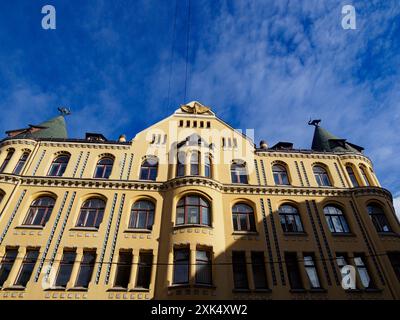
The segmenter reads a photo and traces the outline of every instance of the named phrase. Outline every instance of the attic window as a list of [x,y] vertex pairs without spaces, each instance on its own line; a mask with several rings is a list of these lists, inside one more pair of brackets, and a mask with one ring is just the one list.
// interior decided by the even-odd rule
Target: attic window
[[210,128],[211,127],[211,123],[208,121],[207,122],[207,128]]
[[190,127],[190,121],[188,119],[186,122],[186,127]]
[[179,123],[179,127],[183,127],[183,120],[180,120]]
[[204,121],[200,121],[200,128],[203,128],[204,126]]
[[197,121],[194,121],[193,123],[193,127],[195,127],[196,129],[197,125]]

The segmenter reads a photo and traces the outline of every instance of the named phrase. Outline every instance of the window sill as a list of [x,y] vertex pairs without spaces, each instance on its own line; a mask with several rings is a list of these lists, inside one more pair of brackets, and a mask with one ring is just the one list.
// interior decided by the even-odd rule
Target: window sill
[[73,287],[66,290],[69,291],[81,291],[83,292],[88,291],[88,288],[82,287]]
[[190,284],[186,283],[181,283],[183,284],[173,284],[169,286],[168,285],[168,289],[177,289],[186,288],[190,288]]
[[231,234],[234,235],[258,235],[260,234],[256,231],[235,231]]
[[233,289],[232,292],[235,293],[251,293],[251,290],[249,289]]
[[347,237],[355,237],[357,236],[353,233],[336,233],[332,232],[331,235],[335,237],[342,237],[340,236]]
[[153,230],[145,229],[127,229],[123,231],[125,232],[123,233],[151,233],[152,231]]
[[57,287],[52,287],[44,289],[44,291],[65,291],[66,289],[66,287],[60,286],[55,286]]
[[197,283],[193,284],[194,289],[195,288],[212,289],[216,289],[216,286],[212,284],[206,284]]
[[378,235],[384,237],[400,237],[400,235],[394,232],[378,232]]
[[290,289],[289,292],[292,293],[306,293],[307,291],[307,290],[303,288],[298,288],[300,289]]
[[44,229],[44,226],[38,225],[18,225],[20,226],[16,226],[15,229],[27,229],[42,230]]
[[213,229],[213,227],[208,225],[196,224],[186,224],[182,225],[176,225],[173,227],[174,229],[189,228],[200,228]]
[[12,286],[4,288],[2,289],[5,290],[11,290],[16,291],[14,290],[23,291],[27,288],[26,287],[19,285],[12,285]]
[[308,234],[304,232],[284,232],[283,234],[286,236],[301,236],[305,237],[309,235]]
[[127,292],[128,290],[127,288],[121,287],[113,287],[108,289],[107,288],[107,292]]
[[308,292],[313,293],[326,293],[327,291],[326,289],[322,288],[311,288],[313,289],[309,289]]
[[132,292],[148,292],[151,290],[147,288],[142,288],[136,287],[138,288],[132,288],[127,291]]
[[93,227],[72,227],[74,228],[70,228],[69,231],[85,231],[96,232],[100,229]]

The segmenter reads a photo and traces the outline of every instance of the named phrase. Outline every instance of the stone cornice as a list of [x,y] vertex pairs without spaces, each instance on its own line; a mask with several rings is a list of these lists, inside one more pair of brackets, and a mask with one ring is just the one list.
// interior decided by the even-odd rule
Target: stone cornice
[[372,165],[371,160],[366,156],[361,154],[351,153],[342,154],[326,153],[321,153],[310,151],[304,151],[298,150],[300,151],[292,151],[294,152],[286,151],[257,151],[256,154],[261,157],[282,158],[293,158],[324,159],[337,159],[335,160],[344,159],[356,159],[365,161]]
[[41,140],[23,139],[5,139],[0,142],[0,149],[4,146],[15,145],[29,145],[33,146],[37,144],[47,147],[73,148],[103,149],[110,150],[128,150],[132,147],[130,142],[126,143],[109,143],[105,142],[101,143],[96,142],[72,140],[60,141]]
[[341,188],[327,187],[329,188],[312,187],[278,186],[242,185],[234,184],[223,184],[215,180],[203,177],[191,176],[176,178],[163,182],[159,182],[135,180],[126,181],[120,180],[82,179],[70,178],[44,177],[22,176],[18,176],[10,174],[0,174],[0,182],[16,184],[20,181],[23,186],[34,186],[53,187],[76,188],[109,189],[118,190],[136,190],[162,192],[181,187],[191,186],[196,187],[207,187],[224,193],[250,195],[273,195],[296,196],[319,196],[323,197],[334,196],[340,196],[349,197],[353,195],[357,197],[373,195],[382,196],[387,198],[392,202],[392,195],[387,189],[376,187]]

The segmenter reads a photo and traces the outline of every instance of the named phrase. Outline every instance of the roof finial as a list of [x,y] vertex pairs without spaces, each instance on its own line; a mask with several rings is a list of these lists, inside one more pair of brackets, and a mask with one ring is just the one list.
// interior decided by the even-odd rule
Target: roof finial
[[71,113],[70,109],[66,107],[58,107],[58,112],[59,110],[60,114],[65,116],[66,115],[70,115]]
[[319,125],[321,121],[321,119],[319,119],[311,120],[311,117],[308,123],[308,125],[314,125],[315,127],[319,127]]

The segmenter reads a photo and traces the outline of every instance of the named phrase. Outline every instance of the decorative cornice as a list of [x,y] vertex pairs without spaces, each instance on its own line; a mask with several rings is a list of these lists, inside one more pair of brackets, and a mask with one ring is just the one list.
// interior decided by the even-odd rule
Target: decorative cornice
[[353,188],[342,188],[330,187],[326,188],[318,187],[271,186],[228,184],[224,184],[209,178],[197,176],[188,176],[176,178],[163,182],[146,181],[136,180],[122,180],[86,179],[50,177],[22,176],[18,176],[10,174],[0,174],[0,182],[8,182],[17,183],[19,180],[23,186],[39,186],[52,187],[81,188],[133,190],[164,192],[175,188],[188,186],[195,187],[207,187],[221,192],[235,194],[270,195],[301,196],[319,196],[323,197],[330,196],[338,196],[349,197],[353,195],[357,197],[363,196],[374,195],[382,196],[392,201],[392,194],[387,189],[373,186]]

